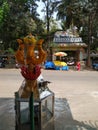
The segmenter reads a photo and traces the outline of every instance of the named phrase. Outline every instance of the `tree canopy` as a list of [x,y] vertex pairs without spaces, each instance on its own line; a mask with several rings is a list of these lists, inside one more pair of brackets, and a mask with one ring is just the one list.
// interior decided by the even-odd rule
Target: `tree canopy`
[[[45,19],[43,20],[38,17],[41,14],[38,14],[37,10],[38,6],[36,2],[41,0],[1,0],[0,3],[0,48],[3,49],[11,48],[16,49],[17,45],[16,43],[16,39],[24,36],[28,34],[29,33],[31,33],[38,36],[39,37],[46,37],[48,31],[49,35],[51,32],[52,36],[54,31],[58,28],[54,19],[53,15],[55,11],[57,12],[57,16],[58,20],[60,20],[62,24],[61,25],[63,30],[64,30],[70,27],[72,24],[78,27],[79,31],[82,27],[82,31],[80,31],[80,34],[85,42],[89,44],[89,42],[90,40],[90,45],[92,40],[92,43],[93,41],[92,48],[97,48],[98,46],[97,41],[98,43],[98,14],[97,16],[98,8],[98,0],[51,0],[42,0],[42,1],[44,4],[43,10],[45,13]],[[89,41],[88,40],[88,34],[90,38]],[[45,26],[46,24],[46,28]]]
[[[34,34],[38,33],[38,27],[36,26],[39,26],[39,32],[43,30],[42,26],[41,25],[42,21],[38,18],[38,14],[36,10],[38,5],[37,5],[35,0],[12,0],[6,1],[8,0],[2,0],[2,2],[0,4],[0,27],[1,31],[0,32],[0,40],[3,44],[3,48],[6,49],[10,47],[14,48],[15,49],[17,45],[15,43],[17,38],[22,37],[28,34],[29,33],[36,33]],[[40,23],[40,27],[39,25]]]

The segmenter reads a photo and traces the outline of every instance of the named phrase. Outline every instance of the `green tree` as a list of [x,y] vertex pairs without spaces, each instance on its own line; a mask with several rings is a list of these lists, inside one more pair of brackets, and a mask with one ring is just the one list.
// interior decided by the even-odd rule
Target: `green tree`
[[56,10],[56,8],[59,2],[58,0],[42,0],[43,4],[44,2],[44,7],[42,11],[45,12],[45,22],[47,26],[46,25],[47,31],[47,35],[50,31],[50,24],[51,20],[53,17],[53,15]]
[[97,16],[98,8],[98,1],[96,0],[85,0],[81,1],[79,0],[77,3],[78,6],[80,6],[81,10],[82,17],[80,18],[82,18],[84,22],[84,26],[85,24],[87,29],[85,31],[84,28],[85,29],[83,25],[82,24],[83,27],[83,31],[86,32],[87,32],[87,37],[85,38],[89,40],[87,42],[88,46],[88,54],[87,63],[88,67],[91,67],[90,54],[91,47],[92,43],[92,37],[96,37],[96,36],[98,29],[98,28],[95,28],[96,25],[98,20],[98,14]]
[[[1,31],[0,34],[0,40],[1,38],[3,43],[4,49],[10,48],[8,47],[12,48],[11,47],[15,49],[16,49],[17,45],[18,44],[14,44],[16,43],[16,39],[24,36],[28,34],[29,33],[34,33],[34,32],[36,33],[38,22],[37,23],[35,19],[39,19],[37,17],[38,15],[36,9],[37,9],[37,5],[35,0],[8,0],[10,1],[6,1],[9,8],[9,12],[8,10],[7,15],[5,19],[3,20],[2,25]],[[2,2],[1,7],[3,7],[3,3]],[[41,28],[40,26],[39,28]]]
[[44,36],[47,38],[45,38],[47,42],[46,43],[46,47],[48,52],[50,53],[48,58],[50,59],[47,59],[51,61],[52,59],[52,50],[50,46],[51,42],[52,39],[53,41],[53,33],[56,28],[57,27],[53,25],[54,21],[53,19],[53,15],[56,10],[56,8],[59,2],[58,0],[42,0],[43,4],[44,2],[44,8],[43,6],[42,12],[46,13],[45,14],[44,22],[44,26],[46,30]]
[[8,3],[4,0],[3,0],[1,1],[0,2],[0,48],[3,49],[4,48],[3,46],[3,42],[2,35],[3,37],[2,33],[3,25],[7,17],[7,15],[9,11],[9,7]]
[[[98,14],[97,16],[98,8],[98,0],[73,0],[75,1],[71,0],[61,0],[61,1],[58,7],[57,6],[58,10],[58,18],[62,18],[60,19],[65,22],[62,22],[65,23],[65,27],[69,28],[70,25],[73,24],[77,26],[78,28],[82,27],[83,29],[82,33],[81,31],[81,36],[82,36],[84,41],[88,44],[88,64],[89,68],[91,66],[90,57],[90,49],[92,42],[92,36],[96,37],[97,36],[94,36],[98,34],[98,27],[96,27],[98,19]],[[64,24],[63,23],[63,28],[64,28]]]
[[2,1],[0,4],[0,30],[2,27],[3,23],[7,16],[7,14],[9,10],[9,6],[7,2],[6,1]]
[[80,7],[75,5],[76,1],[77,0],[72,1],[74,0],[61,0],[58,5],[57,8],[57,17],[59,20],[60,18],[63,24],[62,25],[64,29],[64,25],[65,23],[65,28],[69,28],[71,24],[74,24],[78,26],[76,27],[80,27],[81,20],[80,22],[81,19],[79,18],[80,12]]

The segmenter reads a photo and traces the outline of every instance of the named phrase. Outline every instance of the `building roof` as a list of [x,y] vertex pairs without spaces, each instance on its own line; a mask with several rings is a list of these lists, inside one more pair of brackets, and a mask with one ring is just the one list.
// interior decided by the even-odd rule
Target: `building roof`
[[54,36],[53,42],[61,46],[61,45],[66,46],[66,45],[70,45],[75,46],[73,45],[80,46],[88,46],[84,43],[83,42],[81,36],[80,38],[76,30],[69,29],[66,31],[57,31]]

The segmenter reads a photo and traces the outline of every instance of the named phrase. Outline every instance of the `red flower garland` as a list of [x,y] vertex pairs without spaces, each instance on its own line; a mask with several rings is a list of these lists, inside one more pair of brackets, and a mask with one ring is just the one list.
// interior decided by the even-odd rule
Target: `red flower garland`
[[29,71],[27,67],[23,66],[21,68],[21,73],[24,78],[28,80],[36,80],[39,76],[41,73],[41,69],[37,64],[34,69],[35,69],[34,72]]

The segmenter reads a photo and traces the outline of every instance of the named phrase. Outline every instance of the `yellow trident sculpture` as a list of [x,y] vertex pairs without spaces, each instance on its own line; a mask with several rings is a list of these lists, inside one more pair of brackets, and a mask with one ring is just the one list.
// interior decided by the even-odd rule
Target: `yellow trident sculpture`
[[[20,66],[22,76],[25,78],[20,88],[19,89],[19,96],[23,98],[27,98],[29,97],[31,92],[35,93],[34,94],[34,98],[39,98],[39,94],[37,86],[37,79],[41,73],[41,68],[39,67],[39,63],[40,64],[46,60],[46,52],[43,50],[42,45],[42,44],[44,41],[45,40],[41,39],[37,41],[34,36],[32,36],[31,34],[27,36],[22,39],[17,39],[17,41],[19,45],[18,50],[17,50],[15,55],[16,59],[16,60]],[[36,57],[35,52],[34,54],[35,48],[39,49],[38,50],[38,57]]]

